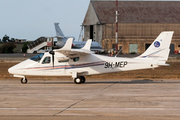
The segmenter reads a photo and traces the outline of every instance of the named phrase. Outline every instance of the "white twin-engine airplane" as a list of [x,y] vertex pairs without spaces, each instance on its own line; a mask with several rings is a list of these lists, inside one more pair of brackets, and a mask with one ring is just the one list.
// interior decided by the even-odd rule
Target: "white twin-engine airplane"
[[172,31],[165,31],[160,34],[146,51],[141,55],[137,57],[133,58],[110,57],[93,54],[90,50],[90,48],[92,40],[88,40],[85,46],[81,49],[71,49],[73,38],[69,38],[63,48],[44,53],[38,55],[20,63],[8,69],[9,73],[13,75],[13,77],[17,77],[22,78],[20,82],[24,84],[28,82],[27,81],[26,76],[71,76],[76,84],[86,83],[85,82],[86,80],[84,76],[91,75],[107,73],[135,70],[154,68],[161,66],[168,66],[166,62],[168,58],[170,50],[169,47],[171,42],[172,36],[174,32]]

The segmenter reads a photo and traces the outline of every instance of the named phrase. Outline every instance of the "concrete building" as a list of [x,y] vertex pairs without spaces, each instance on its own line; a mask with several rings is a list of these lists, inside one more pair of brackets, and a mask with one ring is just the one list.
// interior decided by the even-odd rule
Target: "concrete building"
[[[119,23],[118,24],[118,46],[120,50],[122,47],[122,53],[127,54],[131,53],[135,53],[140,54],[144,52],[159,34],[163,31],[174,31],[173,39],[171,46],[171,53],[174,53],[175,50],[180,50],[180,1],[119,1],[118,6],[119,15],[118,18]],[[115,0],[91,0],[83,23],[84,29],[84,38],[85,40],[89,39],[93,39],[93,41],[97,41],[102,45],[104,49],[110,50],[111,48],[115,48],[115,18],[116,4]]]
[[22,43],[26,42],[26,39],[15,39],[15,42],[18,43]]

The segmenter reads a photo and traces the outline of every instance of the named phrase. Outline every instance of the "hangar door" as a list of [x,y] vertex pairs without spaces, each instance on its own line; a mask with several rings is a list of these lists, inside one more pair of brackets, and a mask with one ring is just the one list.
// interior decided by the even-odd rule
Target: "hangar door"
[[175,49],[175,45],[173,44],[171,44],[170,47],[170,54],[174,54]]
[[138,44],[129,44],[129,53],[132,53],[130,54],[134,53],[138,53]]
[[146,43],[145,46],[145,50],[147,50],[151,44]]

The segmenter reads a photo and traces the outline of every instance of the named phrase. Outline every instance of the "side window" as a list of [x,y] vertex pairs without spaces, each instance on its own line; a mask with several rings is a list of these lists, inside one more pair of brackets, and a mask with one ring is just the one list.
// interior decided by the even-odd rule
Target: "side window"
[[59,63],[68,62],[69,62],[69,57],[58,57],[60,58],[55,58],[57,59]]
[[43,64],[49,64],[51,61],[51,57],[48,57],[44,58],[44,59],[42,63]]
[[57,62],[61,63],[65,62],[69,62],[69,58],[68,60],[60,60]]
[[74,63],[75,62],[79,61],[79,57],[75,57],[77,58],[73,58]]

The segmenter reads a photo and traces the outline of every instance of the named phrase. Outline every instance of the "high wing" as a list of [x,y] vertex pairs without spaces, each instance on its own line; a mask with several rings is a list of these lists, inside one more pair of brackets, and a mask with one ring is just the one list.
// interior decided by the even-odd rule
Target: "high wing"
[[80,49],[71,49],[73,40],[73,38],[69,38],[63,48],[56,50],[54,51],[57,52],[58,52],[65,55],[66,56],[68,56],[70,58],[76,56],[81,56],[88,55],[93,53],[95,53],[90,50],[90,49],[92,41],[91,39],[87,41],[84,47]]
[[[63,48],[56,50],[55,51],[55,52],[59,52],[59,53],[63,54],[69,58],[79,57],[82,56],[89,55],[95,52],[90,51],[90,47],[91,47],[92,40],[88,40],[83,48],[79,49],[71,49],[72,46],[73,38],[69,38]],[[85,71],[81,71],[74,69],[69,71],[71,72],[69,73],[71,73],[73,78],[77,78],[77,76],[83,76],[88,74],[88,71],[84,70]]]

